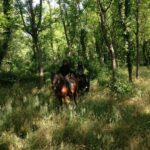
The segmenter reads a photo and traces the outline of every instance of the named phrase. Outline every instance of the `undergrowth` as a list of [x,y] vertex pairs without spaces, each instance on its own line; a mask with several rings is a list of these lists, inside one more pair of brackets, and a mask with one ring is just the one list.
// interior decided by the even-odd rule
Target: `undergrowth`
[[0,150],[149,150],[150,148],[150,78],[146,75],[150,72],[146,69],[142,68],[141,78],[138,80],[134,79],[134,83],[132,85],[123,79],[127,77],[121,75],[119,79],[116,83],[111,85],[109,81],[109,74],[106,69],[105,73],[99,75],[98,81],[93,79],[91,83],[90,93],[78,97],[78,107],[75,108],[73,102],[68,106],[64,105],[62,109],[57,108],[58,104],[51,89],[49,80],[40,90],[34,84],[26,83],[23,84],[17,83],[10,87],[0,87]]

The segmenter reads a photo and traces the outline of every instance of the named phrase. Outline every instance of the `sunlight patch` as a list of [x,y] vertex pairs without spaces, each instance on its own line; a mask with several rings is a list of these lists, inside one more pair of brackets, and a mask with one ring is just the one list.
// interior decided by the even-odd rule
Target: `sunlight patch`
[[150,105],[149,105],[147,106],[143,109],[143,111],[144,113],[149,114],[150,114]]

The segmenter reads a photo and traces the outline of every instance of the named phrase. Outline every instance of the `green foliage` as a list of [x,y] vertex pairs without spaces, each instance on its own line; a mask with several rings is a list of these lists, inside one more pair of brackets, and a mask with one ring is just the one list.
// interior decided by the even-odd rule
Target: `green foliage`
[[117,79],[115,82],[111,82],[110,85],[110,89],[114,92],[118,94],[125,95],[133,93],[134,89],[134,86],[130,83],[121,79]]
[[98,82],[100,86],[108,87],[107,86],[109,85],[110,77],[111,72],[110,71],[108,67],[100,66],[100,69],[98,75]]
[[0,13],[0,30],[2,33],[2,29],[6,26],[6,19],[2,13]]
[[[59,5],[53,5],[52,0],[48,2],[43,0],[42,19],[42,23],[38,33],[40,47],[42,51],[43,67],[44,71],[45,83],[39,90],[37,87],[38,80],[37,73],[36,55],[33,49],[33,45],[30,33],[32,26],[30,15],[27,5],[27,1],[19,0],[22,4],[23,17],[26,25],[26,30],[23,26],[19,11],[13,0],[9,11],[8,16],[4,15],[2,1],[0,1],[0,34],[4,35],[7,28],[11,29],[11,35],[9,40],[3,36],[0,37],[0,50],[2,50],[2,44],[9,41],[7,53],[3,59],[0,69],[0,149],[19,150],[47,150],[51,149],[70,150],[106,150],[135,149],[133,150],[149,149],[150,125],[150,113],[149,102],[150,96],[149,69],[141,67],[141,73],[142,79],[138,80],[133,80],[134,84],[127,82],[127,69],[123,66],[126,66],[126,54],[125,49],[129,49],[125,42],[125,32],[129,31],[129,41],[132,60],[133,64],[136,64],[135,33],[136,24],[135,19],[135,0],[130,0],[128,15],[125,18],[125,0],[114,0],[105,15],[106,19],[105,27],[108,33],[108,37],[112,42],[116,56],[117,66],[121,68],[117,74],[114,82],[111,81],[111,58],[103,36],[103,28],[101,28],[101,20],[99,20],[97,9],[97,4],[95,0],[61,0],[63,10],[62,17],[60,10]],[[72,68],[75,69],[79,60],[84,63],[91,81],[90,92],[82,96],[79,95],[77,100],[78,106],[75,110],[72,103],[67,107],[65,106],[59,110],[57,109],[58,103],[51,88],[50,77],[51,73],[57,71],[64,58],[68,59]],[[139,31],[141,62],[149,62],[149,47],[150,31],[149,24],[150,16],[149,9],[150,1],[144,0],[139,4],[139,24],[140,26]],[[34,5],[35,19],[35,25],[38,24],[40,9],[39,5]],[[62,20],[63,17],[66,26],[66,30],[71,48],[71,53],[68,54],[68,45]],[[102,0],[103,8],[109,5],[110,0]],[[37,29],[36,25],[32,28]],[[29,31],[28,34],[25,30]]]
[[[74,150],[85,150],[89,149],[93,150],[106,149],[122,149],[126,148],[129,149],[133,148],[136,150],[144,149],[148,149],[150,125],[149,122],[150,117],[149,112],[149,97],[150,93],[149,88],[149,76],[146,75],[150,72],[144,67],[141,74],[144,78],[141,83],[136,83],[138,93],[126,98],[125,94],[121,94],[121,97],[115,97],[109,89],[104,85],[97,83],[97,80],[92,80],[91,85],[90,92],[83,96],[79,96],[77,100],[78,106],[75,110],[72,101],[69,106],[64,105],[61,109],[57,110],[57,102],[52,91],[50,89],[50,81],[47,81],[47,84],[40,89],[36,87],[35,83],[28,82],[15,84],[8,87],[0,87],[0,129],[0,148],[5,149],[28,149],[47,150],[51,149]],[[105,75],[99,74],[106,80],[107,80],[106,76],[108,75],[109,69],[101,68],[101,72],[105,72]],[[121,70],[120,72],[122,79],[125,72]]]
[[86,66],[89,66],[87,68],[89,71],[89,75],[91,78],[91,79],[95,78],[98,74],[100,67],[100,66],[99,62],[95,61],[96,62],[92,62]]

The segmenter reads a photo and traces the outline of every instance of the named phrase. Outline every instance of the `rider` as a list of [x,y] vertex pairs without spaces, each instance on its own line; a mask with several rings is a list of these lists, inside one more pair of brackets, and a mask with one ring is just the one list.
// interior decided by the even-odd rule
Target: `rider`
[[81,60],[80,62],[79,60],[76,73],[78,77],[79,77],[82,84],[86,84],[86,88],[88,91],[89,85],[89,80],[87,76],[87,75],[84,74],[85,68]]
[[70,65],[69,64],[67,60],[65,59],[64,58],[63,63],[59,70],[58,69],[58,73],[61,73],[64,77],[70,73],[71,73]]
[[66,75],[70,75],[74,74],[74,72],[71,68],[69,62],[65,59],[64,59],[61,67],[59,68],[58,73],[60,73],[64,78],[65,76],[66,83],[69,88],[69,94],[71,94],[71,90],[70,92],[71,88],[72,85],[70,81],[69,83],[69,78],[71,77]]
[[82,62],[80,61],[78,62],[77,71],[77,75],[82,76],[83,76],[84,72],[84,67]]

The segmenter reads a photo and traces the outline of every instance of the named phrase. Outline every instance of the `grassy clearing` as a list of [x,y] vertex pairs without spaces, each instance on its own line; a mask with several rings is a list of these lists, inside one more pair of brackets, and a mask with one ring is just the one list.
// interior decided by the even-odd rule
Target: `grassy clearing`
[[[67,108],[64,106],[63,110],[57,110],[57,102],[50,88],[49,82],[40,90],[33,84],[17,84],[17,83],[10,87],[0,87],[0,94],[0,150],[74,150],[150,150],[150,75],[150,71],[145,68],[141,68],[141,78],[138,80],[134,79],[134,83],[132,87],[132,92],[124,93],[124,88],[126,91],[126,86],[122,85],[122,79],[120,82],[118,87],[122,86],[122,91],[112,92],[109,87],[108,82],[108,76],[103,75],[99,80],[93,80],[91,83],[91,88],[89,93],[78,98],[78,108],[74,109],[71,107]],[[127,76],[125,72],[120,71],[121,76],[123,79]]]

